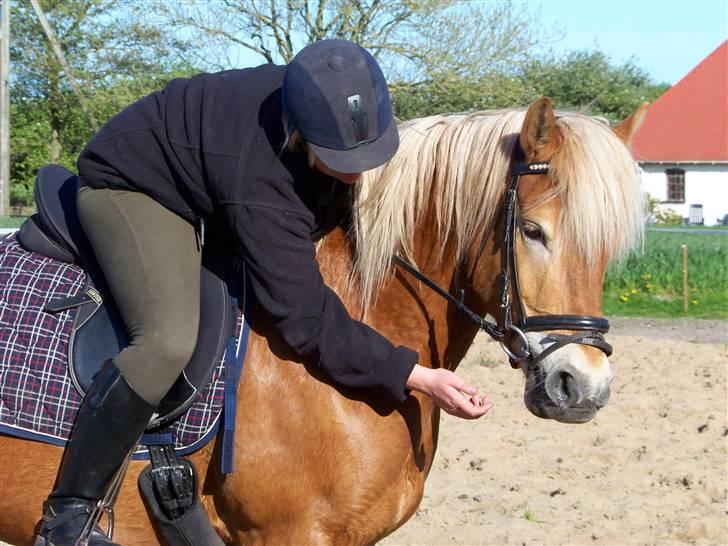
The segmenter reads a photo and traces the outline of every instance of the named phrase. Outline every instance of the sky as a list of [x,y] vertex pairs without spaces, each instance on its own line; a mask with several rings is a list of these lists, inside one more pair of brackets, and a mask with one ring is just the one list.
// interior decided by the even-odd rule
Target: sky
[[[728,0],[512,0],[514,4],[521,5],[551,34],[561,39],[549,44],[557,55],[576,50],[599,50],[608,55],[612,64],[621,64],[631,59],[657,83],[675,84],[728,38]],[[239,57],[236,66],[247,66],[261,62],[261,57],[241,48],[234,54]],[[469,0],[486,4],[497,0]]]
[[526,4],[529,10],[548,28],[558,28],[563,34],[563,38],[552,45],[556,53],[574,50],[599,49],[609,56],[613,63],[621,63],[632,58],[637,66],[643,69],[658,83],[675,84],[702,60],[728,38],[728,0],[513,0],[519,4]]

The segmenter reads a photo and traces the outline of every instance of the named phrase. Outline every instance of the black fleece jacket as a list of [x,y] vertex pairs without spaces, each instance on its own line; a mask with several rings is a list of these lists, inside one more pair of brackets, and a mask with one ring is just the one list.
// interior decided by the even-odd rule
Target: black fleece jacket
[[298,355],[318,355],[320,368],[342,386],[374,388],[399,401],[406,399],[405,382],[417,360],[417,352],[402,346],[396,347],[370,327],[351,318],[338,297],[324,283],[316,260],[313,239],[330,217],[331,209],[321,205],[339,184],[308,166],[304,154],[281,150],[285,137],[282,121],[280,92],[285,66],[265,65],[256,68],[232,70],[171,81],[165,88],[138,101],[110,120],[91,140],[78,158],[80,184],[95,188],[113,188],[143,192],[191,223],[201,218],[225,221],[242,251],[256,301],[268,313],[285,341]]

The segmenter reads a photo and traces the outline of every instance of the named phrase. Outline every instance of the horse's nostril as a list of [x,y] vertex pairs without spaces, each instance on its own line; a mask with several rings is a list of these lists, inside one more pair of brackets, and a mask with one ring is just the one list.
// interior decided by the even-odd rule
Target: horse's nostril
[[576,406],[581,400],[581,390],[579,384],[571,374],[564,372],[560,372],[561,384],[569,406],[572,407]]
[[562,370],[550,374],[546,381],[546,389],[547,393],[553,402],[563,409],[576,407],[582,402],[583,396],[583,392],[579,383],[571,373]]

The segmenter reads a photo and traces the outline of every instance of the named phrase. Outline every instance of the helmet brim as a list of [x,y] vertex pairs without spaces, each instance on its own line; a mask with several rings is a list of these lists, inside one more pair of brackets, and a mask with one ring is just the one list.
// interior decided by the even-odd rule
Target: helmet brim
[[383,134],[373,142],[362,144],[354,148],[346,150],[339,150],[325,147],[308,142],[308,146],[325,165],[332,170],[341,173],[359,173],[373,169],[382,165],[394,156],[399,146],[399,136],[396,122],[393,118]]

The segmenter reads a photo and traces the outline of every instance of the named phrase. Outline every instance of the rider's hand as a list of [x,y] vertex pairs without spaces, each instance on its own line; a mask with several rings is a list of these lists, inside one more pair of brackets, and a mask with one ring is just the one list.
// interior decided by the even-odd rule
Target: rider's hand
[[467,419],[477,419],[489,411],[493,405],[492,401],[486,396],[481,398],[474,386],[470,385],[453,372],[445,369],[430,369],[416,364],[406,383],[407,388],[424,393],[432,399],[436,405],[451,415]]

